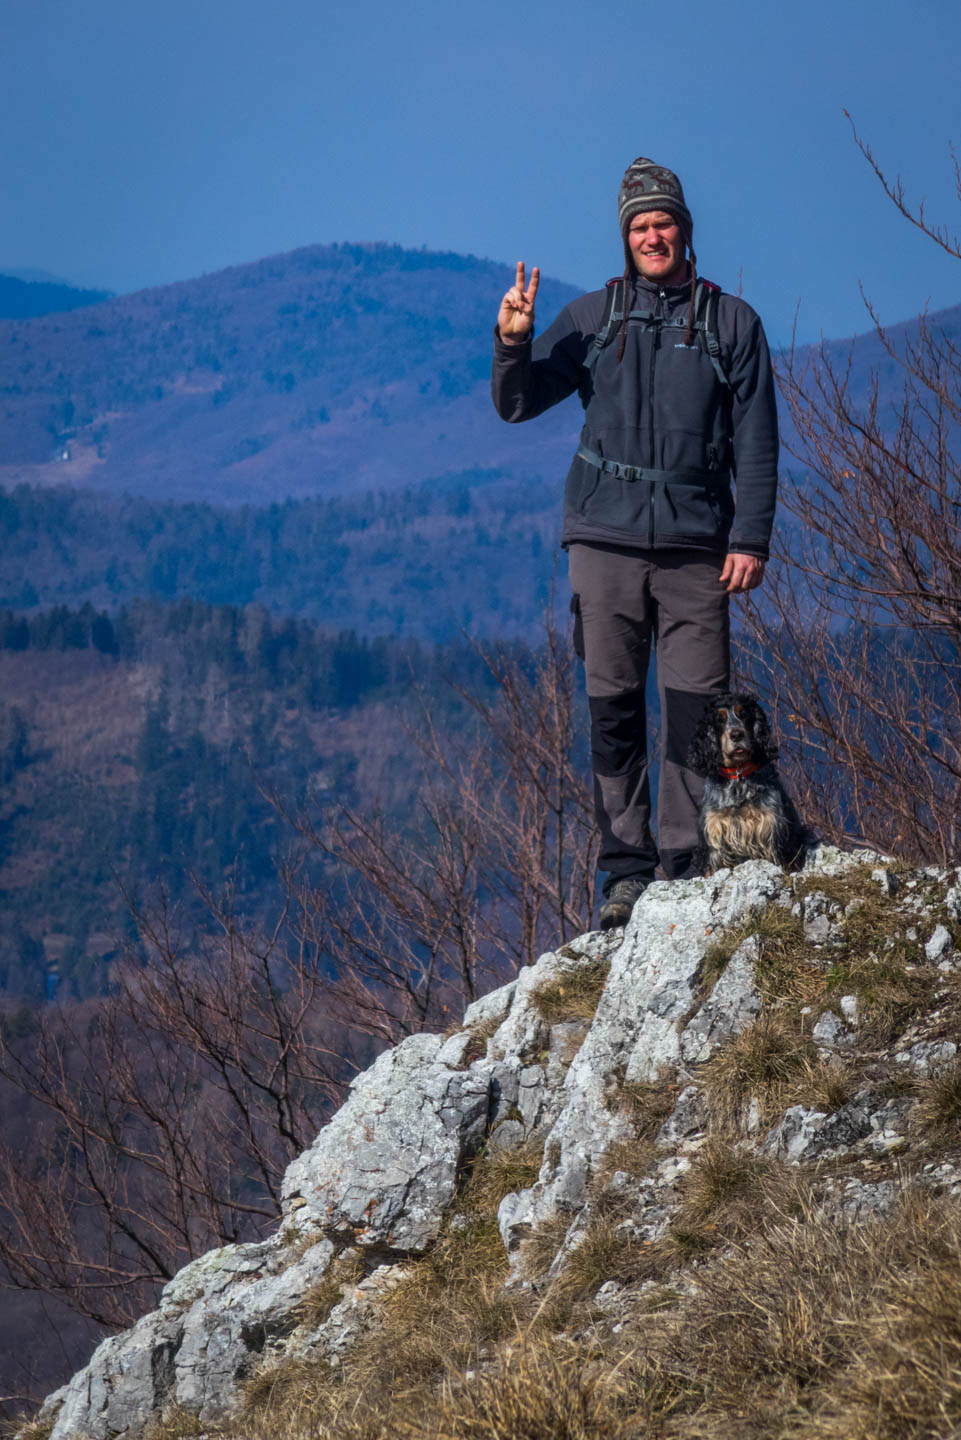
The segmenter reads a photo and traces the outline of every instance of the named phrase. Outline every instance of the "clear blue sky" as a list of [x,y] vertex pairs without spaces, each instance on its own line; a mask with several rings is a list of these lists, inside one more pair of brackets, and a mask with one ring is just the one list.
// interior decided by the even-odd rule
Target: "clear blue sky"
[[694,215],[700,269],[729,289],[741,282],[776,343],[787,341],[797,304],[801,338],[866,329],[859,282],[889,322],[961,300],[961,264],[941,256],[896,216],[853,143],[841,109],[848,107],[879,158],[935,216],[961,231],[948,143],[961,143],[961,7],[956,0],[739,0],[654,4],[544,0],[464,6],[432,0],[269,0],[0,0],[0,113],[4,143],[4,202],[0,216],[0,268],[36,266],[80,283],[127,290],[183,278],[309,243],[379,239],[512,261],[520,257],[569,282],[592,288],[621,268],[615,201],[619,178],[634,155],[647,154],[679,171]]

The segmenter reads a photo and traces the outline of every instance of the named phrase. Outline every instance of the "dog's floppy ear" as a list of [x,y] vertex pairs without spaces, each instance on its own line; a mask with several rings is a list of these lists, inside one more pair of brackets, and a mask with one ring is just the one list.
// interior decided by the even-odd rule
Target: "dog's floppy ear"
[[686,766],[695,774],[703,778],[716,774],[721,764],[721,756],[717,732],[716,699],[712,699],[707,705],[695,730],[686,759]]
[[779,748],[770,728],[767,716],[759,701],[753,698],[751,702],[752,712],[752,727],[755,746],[758,758],[765,763],[773,762],[778,756]]

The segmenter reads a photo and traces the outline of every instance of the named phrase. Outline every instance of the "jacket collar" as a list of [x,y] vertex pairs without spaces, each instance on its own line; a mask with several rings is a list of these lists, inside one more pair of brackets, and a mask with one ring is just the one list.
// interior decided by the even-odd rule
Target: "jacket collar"
[[690,273],[689,262],[688,267],[685,280],[680,285],[662,285],[658,282],[647,279],[635,270],[633,281],[635,290],[654,297],[658,296],[662,290],[671,298],[690,297]]

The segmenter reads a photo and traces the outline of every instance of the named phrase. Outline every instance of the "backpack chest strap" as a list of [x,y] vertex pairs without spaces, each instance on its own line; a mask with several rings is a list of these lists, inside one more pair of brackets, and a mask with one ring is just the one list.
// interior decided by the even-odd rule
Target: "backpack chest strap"
[[[720,291],[714,286],[698,279],[695,291],[695,316],[692,330],[710,360],[718,380],[725,389],[730,389],[730,380],[725,368],[718,333],[718,310]],[[584,365],[592,378],[601,353],[617,333],[624,319],[624,309],[628,301],[628,282],[622,279],[608,288],[603,320],[591,343]],[[628,311],[627,319],[656,329],[685,328],[687,324],[686,315],[664,316],[653,311],[636,308]]]

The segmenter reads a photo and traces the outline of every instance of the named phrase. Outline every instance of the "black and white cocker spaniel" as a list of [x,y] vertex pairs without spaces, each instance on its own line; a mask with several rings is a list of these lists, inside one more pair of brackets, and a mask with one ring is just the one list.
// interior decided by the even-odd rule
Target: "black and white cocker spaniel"
[[742,693],[724,693],[711,697],[696,731],[687,756],[687,767],[707,780],[698,825],[698,846],[691,869],[696,874],[708,874],[748,859],[765,858],[785,868],[800,868],[806,849],[816,838],[805,826],[780,781],[775,764],[778,751],[765,714],[756,696]]

